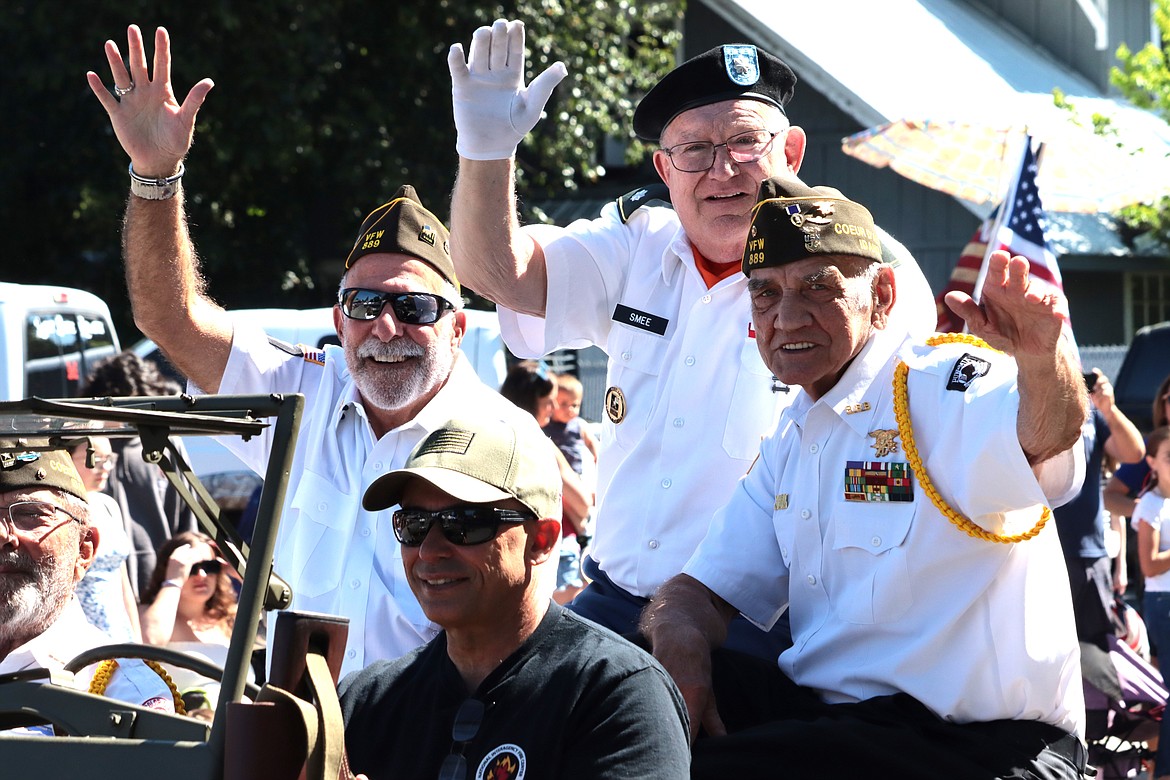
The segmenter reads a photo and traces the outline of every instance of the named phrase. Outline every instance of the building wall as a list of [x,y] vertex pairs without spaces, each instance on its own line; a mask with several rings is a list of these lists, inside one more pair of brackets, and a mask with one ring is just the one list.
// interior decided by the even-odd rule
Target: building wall
[[1098,51],[1095,47],[1095,34],[1087,16],[1077,0],[966,0],[970,5],[984,10],[1012,27],[1028,40],[1044,48],[1058,60],[1068,65],[1103,90],[1109,90],[1108,73],[1116,62],[1114,55],[1119,44],[1126,43],[1132,49],[1140,49],[1150,38],[1150,0],[1087,0],[1106,18],[1107,36],[1105,49]]

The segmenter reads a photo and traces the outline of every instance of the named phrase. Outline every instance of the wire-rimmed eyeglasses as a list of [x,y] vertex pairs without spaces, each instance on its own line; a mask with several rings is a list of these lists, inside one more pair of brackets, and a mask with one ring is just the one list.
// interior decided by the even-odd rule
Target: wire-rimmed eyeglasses
[[467,780],[467,762],[464,753],[468,743],[475,738],[481,725],[486,708],[483,702],[470,697],[462,703],[457,711],[452,729],[452,738],[453,742],[450,754],[445,758],[440,768],[439,780]]
[[31,541],[38,542],[58,527],[65,523],[56,521],[58,512],[72,520],[84,525],[83,520],[64,509],[51,503],[38,501],[19,501],[0,509],[7,535],[19,535]]
[[716,159],[716,150],[722,147],[726,149],[731,159],[738,163],[748,163],[757,161],[769,152],[776,136],[780,133],[760,129],[741,133],[729,138],[723,143],[717,144],[707,141],[688,141],[663,149],[676,169],[683,172],[702,172],[712,168]]

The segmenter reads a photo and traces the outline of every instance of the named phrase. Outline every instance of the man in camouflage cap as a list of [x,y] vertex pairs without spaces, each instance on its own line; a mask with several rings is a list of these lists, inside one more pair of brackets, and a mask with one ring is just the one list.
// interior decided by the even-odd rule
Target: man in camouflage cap
[[[104,47],[114,86],[123,93],[117,100],[93,72],[88,78],[133,166],[123,233],[125,263],[136,323],[191,381],[193,391],[239,394],[304,393],[306,401],[274,558],[275,570],[293,586],[293,608],[343,615],[350,620],[343,672],[353,671],[378,658],[396,657],[434,637],[438,629],[422,612],[404,580],[397,542],[389,529],[390,511],[363,511],[359,499],[376,474],[401,465],[412,448],[435,426],[467,408],[504,417],[524,414],[481,382],[460,348],[467,322],[451,258],[447,228],[422,202],[412,186],[405,185],[364,220],[348,255],[333,316],[341,346],[290,345],[272,341],[256,326],[236,322],[207,296],[183,210],[182,162],[191,144],[196,113],[212,86],[210,79],[195,84],[178,111],[166,68],[160,67],[151,80],[140,29],[129,27],[129,51],[133,80],[112,40]],[[243,442],[237,436],[222,442],[259,474],[263,474],[271,447],[267,436]],[[159,27],[154,39],[156,61],[170,63],[169,36]]]
[[[111,643],[111,639],[87,622],[73,590],[90,566],[99,542],[97,530],[89,525],[85,488],[67,451],[48,448],[47,443],[0,439],[0,675],[39,667],[60,673],[67,662],[87,649]],[[160,710],[174,711],[174,700],[164,680],[138,660],[121,659],[104,692],[114,698]],[[74,681],[77,687],[87,690],[95,667],[80,670]]]
[[[994,253],[980,303],[952,292],[946,302],[967,321],[970,333],[927,339],[897,324],[898,280],[883,258],[869,211],[839,194],[786,178],[766,182],[754,213],[743,258],[760,354],[777,378],[800,389],[685,568],[656,592],[642,625],[654,653],[684,690],[694,729],[710,735],[694,744],[692,778],[766,776],[778,772],[795,777],[1007,777],[1080,778],[1085,765],[1084,716],[1078,650],[1062,553],[1049,508],[1075,495],[1085,471],[1079,433],[1087,402],[1076,362],[1061,334],[1063,299],[1030,293],[1027,259]],[[788,610],[794,643],[773,666],[746,668],[728,653],[711,654],[735,613],[766,627]]]

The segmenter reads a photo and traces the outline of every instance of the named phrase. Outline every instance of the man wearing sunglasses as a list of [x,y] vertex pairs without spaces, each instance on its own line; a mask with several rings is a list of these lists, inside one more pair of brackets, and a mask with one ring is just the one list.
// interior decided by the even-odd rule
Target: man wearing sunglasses
[[[459,348],[466,326],[459,286],[449,253],[448,231],[408,184],[364,219],[347,259],[333,318],[341,345],[318,350],[270,341],[260,329],[237,322],[207,297],[182,207],[181,170],[193,136],[195,115],[212,86],[210,79],[197,83],[179,106],[169,83],[170,43],[165,29],[156,30],[152,80],[140,29],[129,27],[128,71],[114,42],[104,45],[116,93],[112,95],[94,72],[87,76],[133,166],[123,234],[127,277],[136,323],[190,380],[193,392],[246,393],[304,393],[306,401],[275,553],[275,570],[292,585],[295,609],[343,615],[351,621],[342,671],[358,670],[374,659],[396,657],[432,638],[439,630],[423,613],[403,577],[400,548],[389,528],[390,513],[362,510],[359,499],[373,477],[399,465],[428,432],[463,408],[501,416],[524,414],[482,383]],[[236,438],[222,442],[258,472],[263,473],[271,443],[266,435],[245,443]]]
[[554,604],[560,534],[560,474],[549,442],[530,420],[519,424],[481,415],[445,422],[419,445],[403,468],[389,472],[371,484],[362,502],[371,511],[399,505],[393,516],[393,529],[402,546],[406,578],[427,615],[444,629],[431,643],[398,660],[378,662],[342,680],[339,688],[350,768],[371,777],[466,778],[684,778],[689,766],[686,713],[680,695],[661,667],[642,649]]
[[[99,540],[97,530],[90,525],[86,490],[66,450],[37,450],[33,442],[0,440],[0,675],[40,668],[64,676],[64,665],[85,650],[112,643],[111,638],[88,623],[73,589],[92,564]],[[170,690],[162,678],[140,660],[120,659],[104,693],[109,697],[173,713],[175,704]],[[91,666],[81,670],[72,681],[75,686],[86,691],[97,667]],[[33,732],[52,733],[51,727],[32,727]]]
[[[556,349],[596,344],[609,355],[594,542],[583,567],[593,581],[572,603],[572,609],[623,634],[635,631],[639,612],[658,585],[680,570],[703,536],[709,522],[757,454],[760,440],[794,394],[774,380],[758,354],[744,276],[739,269],[756,194],[764,178],[799,170],[805,151],[806,134],[785,115],[797,79],[787,64],[752,45],[719,45],[667,73],[639,102],[633,121],[637,137],[659,146],[652,159],[674,209],[654,204],[653,188],[645,188],[606,207],[598,219],[568,226],[519,226],[513,185],[516,147],[534,125],[565,68],[558,61],[525,87],[524,24],[500,20],[475,32],[466,57],[460,43],[449,54],[460,169],[452,205],[453,257],[464,282],[497,303],[504,339],[514,354],[534,358]],[[728,645],[772,659],[787,641],[783,619],[770,637],[737,618]],[[902,285],[926,290],[922,328],[933,329],[934,308],[923,276],[911,259],[901,271],[917,278]]]

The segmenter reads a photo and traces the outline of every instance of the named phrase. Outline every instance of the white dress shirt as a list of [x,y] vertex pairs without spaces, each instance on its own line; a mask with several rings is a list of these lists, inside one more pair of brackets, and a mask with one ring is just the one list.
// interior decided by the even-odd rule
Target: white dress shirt
[[[293,587],[292,609],[341,615],[349,619],[348,639],[341,672],[345,674],[365,667],[374,660],[396,658],[431,639],[440,629],[425,617],[405,579],[401,551],[390,524],[393,509],[370,513],[361,507],[361,498],[371,481],[388,471],[402,467],[416,444],[450,418],[471,412],[535,424],[534,419],[481,382],[461,352],[447,382],[414,419],[376,440],[357,390],[346,368],[343,349],[334,345],[324,348],[324,366],[273,347],[263,332],[254,326],[237,323],[230,357],[219,390],[225,394],[304,393],[306,400],[274,554],[274,570]],[[221,442],[259,474],[264,474],[271,446],[270,431],[247,442],[237,437],[225,437]],[[269,642],[276,620],[269,618]]]
[[[1034,469],[1028,464],[1017,437],[1018,393],[1015,362],[999,353],[958,343],[929,348],[920,340],[886,332],[870,340],[833,389],[814,403],[802,390],[762,449],[761,459],[740,484],[685,569],[755,622],[769,627],[787,606],[795,645],[780,655],[780,667],[794,682],[818,690],[827,702],[857,701],[901,691],[910,694],[944,718],[960,723],[1021,718],[1047,722],[1084,737],[1084,710],[1078,646],[1062,552],[1053,520],[1031,540],[1006,545],[974,538],[955,527],[929,500],[919,474],[913,474],[911,501],[848,501],[845,495],[847,462],[876,462],[879,470],[908,460],[900,434],[894,452],[879,453],[880,432],[897,432],[891,383],[898,356],[906,361],[913,436],[929,477],[950,506],[986,530],[1015,535],[1034,526],[1044,504],[1058,503],[1079,487],[1084,475],[1083,449],[1078,445]],[[973,356],[988,368],[965,388],[950,381],[963,355]]]

